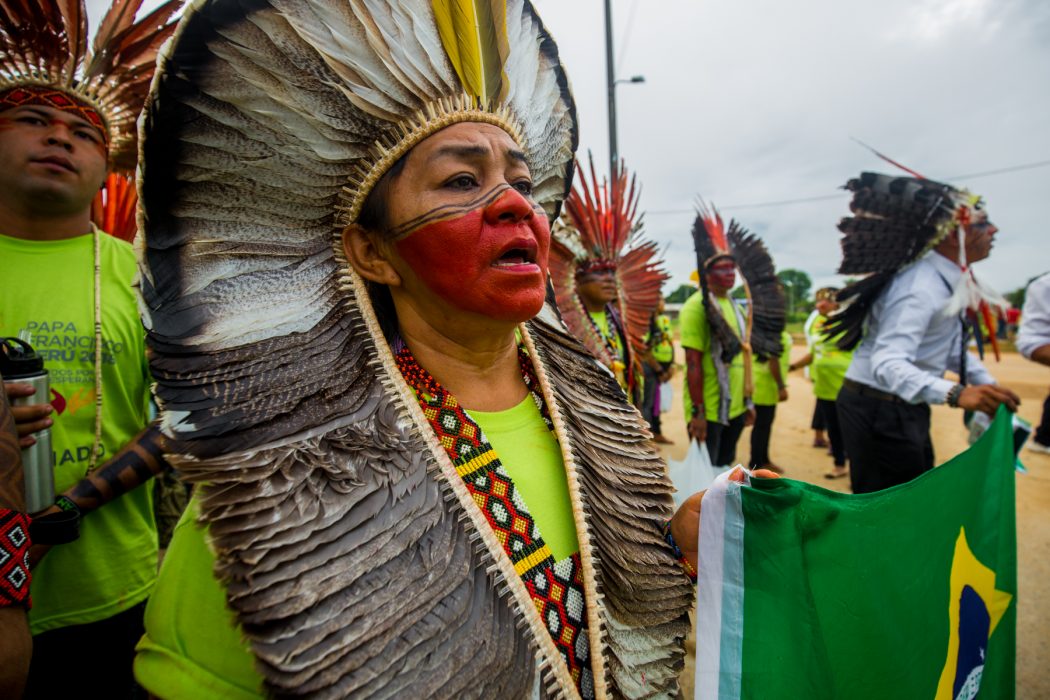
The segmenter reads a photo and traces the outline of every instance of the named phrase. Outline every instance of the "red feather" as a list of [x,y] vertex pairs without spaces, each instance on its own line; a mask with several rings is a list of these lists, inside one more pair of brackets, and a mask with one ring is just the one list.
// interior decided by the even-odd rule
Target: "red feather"
[[132,177],[114,173],[108,176],[103,187],[93,201],[91,214],[93,223],[100,229],[119,239],[132,242],[137,232],[136,210],[137,206],[137,192]]

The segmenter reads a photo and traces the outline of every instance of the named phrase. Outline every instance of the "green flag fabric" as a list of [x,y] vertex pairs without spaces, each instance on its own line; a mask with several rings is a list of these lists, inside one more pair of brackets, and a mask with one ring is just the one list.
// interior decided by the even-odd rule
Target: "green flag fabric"
[[704,496],[701,513],[697,623],[696,699],[931,699],[1014,698],[1017,582],[1013,439],[1009,414],[1003,409],[984,436],[966,452],[909,483],[876,493],[857,495],[837,493],[790,479],[754,479],[742,485],[720,477]]

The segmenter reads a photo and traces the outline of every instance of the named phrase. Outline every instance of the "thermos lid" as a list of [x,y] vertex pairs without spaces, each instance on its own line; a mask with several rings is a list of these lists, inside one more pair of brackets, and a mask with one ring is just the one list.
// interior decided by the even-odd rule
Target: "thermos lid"
[[41,374],[44,370],[43,360],[27,342],[13,337],[8,337],[0,340],[0,374],[7,380],[15,380]]

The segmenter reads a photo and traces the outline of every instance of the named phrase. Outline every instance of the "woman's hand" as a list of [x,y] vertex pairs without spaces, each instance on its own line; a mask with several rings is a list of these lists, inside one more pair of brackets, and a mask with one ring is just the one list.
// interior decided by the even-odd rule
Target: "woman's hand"
[[[671,534],[685,558],[695,569],[698,565],[699,527],[700,523],[701,501],[705,492],[701,491],[694,494],[684,501],[671,520]],[[742,484],[745,480],[745,474],[743,468],[738,466],[731,472],[729,479]],[[779,478],[777,474],[767,469],[757,469],[751,472],[753,477],[764,478]]]

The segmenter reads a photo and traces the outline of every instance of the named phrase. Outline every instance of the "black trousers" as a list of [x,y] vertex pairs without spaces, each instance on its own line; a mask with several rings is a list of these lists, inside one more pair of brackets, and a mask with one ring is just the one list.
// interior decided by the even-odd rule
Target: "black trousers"
[[825,416],[820,407],[818,399],[818,402],[814,409],[813,416],[811,422],[811,428],[816,431],[824,431],[826,428]]
[[862,395],[844,385],[838,396],[836,403],[839,426],[850,462],[851,487],[854,493],[874,492],[907,482],[933,468],[934,454],[930,433],[930,410],[927,404],[908,404]]
[[846,452],[841,432],[835,400],[817,399],[817,410],[822,413],[831,448],[835,467],[842,467],[846,466]]
[[92,623],[64,627],[40,633],[33,637],[33,652],[24,700],[47,700],[68,695],[71,688],[76,688],[75,695],[90,698],[134,699],[145,698],[146,694],[134,681],[132,670],[135,646],[144,633],[143,618],[145,607],[144,602],[106,619]]
[[746,416],[746,412],[730,420],[728,425],[724,425],[711,421],[707,422],[707,434],[705,442],[713,465],[717,467],[736,465],[736,447],[743,430]]
[[643,364],[643,398],[640,412],[645,420],[649,423],[651,431],[654,435],[660,433],[660,428],[659,407],[656,403],[657,386],[659,381],[657,374],[654,369],[647,364]]
[[1050,396],[1044,401],[1041,422],[1034,432],[1033,439],[1034,441],[1044,446],[1050,446]]
[[756,418],[750,436],[751,459],[750,464],[751,468],[762,467],[772,462],[769,455],[769,447],[772,427],[776,413],[776,405],[756,405]]

